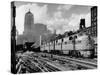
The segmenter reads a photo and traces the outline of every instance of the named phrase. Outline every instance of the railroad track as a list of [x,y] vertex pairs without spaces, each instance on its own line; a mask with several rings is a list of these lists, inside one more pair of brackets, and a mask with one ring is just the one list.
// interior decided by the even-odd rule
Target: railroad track
[[[78,66],[83,67],[85,69],[93,69],[97,68],[97,63],[90,62],[86,61],[73,58],[61,56],[55,55],[53,55],[53,58],[57,59],[59,61],[63,61],[68,62],[68,61],[72,63],[77,65]],[[50,56],[50,55],[49,54],[49,56]]]
[[43,65],[48,69],[49,72],[53,72],[60,71],[60,70],[48,64]]
[[22,71],[24,66],[24,71],[28,71],[29,73],[40,72],[49,72],[60,71],[60,70],[56,68],[45,62],[37,59],[38,58],[33,59],[35,58],[32,59],[32,57],[26,57],[28,58],[23,57],[22,60],[23,61],[20,65],[20,67],[17,73],[26,73]]
[[[80,60],[73,58],[61,56],[55,55],[53,55],[53,58],[47,57],[42,57],[41,55],[37,54],[37,56],[35,55],[36,56],[33,55],[23,56],[23,59],[21,59],[25,62],[23,63],[26,68],[27,68],[28,72],[32,73],[37,72],[52,72],[61,71],[61,69],[60,68],[55,66],[56,65],[50,64],[50,63],[56,60],[58,62],[56,63],[58,63],[64,66],[64,68],[66,64],[70,65],[68,66],[72,68],[71,70],[75,70],[88,69],[93,69],[97,68],[97,64],[95,63],[82,60]],[[54,58],[55,60],[53,60]]]
[[[77,58],[75,59],[76,58],[64,57],[64,56],[53,55],[52,59],[57,59],[57,60],[66,61],[68,62],[68,61],[70,62],[77,65],[77,66],[80,66],[83,67],[84,69],[94,69],[97,68],[97,63],[93,63],[93,62],[86,61],[84,59],[83,60],[82,59],[81,60],[77,59]],[[42,54],[43,56],[46,55],[48,57],[49,56],[50,57],[51,54],[47,54],[45,53],[45,54]],[[41,54],[40,54],[41,55]],[[46,57],[45,58],[46,58]]]
[[[58,71],[62,71],[53,66],[48,63],[46,62],[48,61],[46,61],[42,59],[43,60],[36,58],[34,59],[36,60],[33,60],[35,64],[38,63],[37,65],[42,69],[45,71],[43,72],[51,72]],[[32,59],[31,58],[31,60],[32,60]]]
[[[42,72],[42,69],[38,66],[36,64],[32,63],[28,60],[23,60],[23,63],[20,64],[21,69],[20,67],[18,73],[25,73],[27,71],[30,73],[38,72]],[[23,70],[24,68],[24,72]]]
[[59,57],[60,61],[61,60],[67,61],[66,60],[68,61],[69,59],[70,62],[80,66],[88,69],[93,69],[97,68],[97,64],[95,63],[85,61],[81,60],[73,59],[74,58],[70,58],[66,57],[68,58],[63,57]]
[[40,62],[42,66],[45,67],[48,71],[48,72],[61,71],[61,70],[52,65],[47,61],[42,58],[40,59],[41,58],[36,59],[38,60],[40,65]]

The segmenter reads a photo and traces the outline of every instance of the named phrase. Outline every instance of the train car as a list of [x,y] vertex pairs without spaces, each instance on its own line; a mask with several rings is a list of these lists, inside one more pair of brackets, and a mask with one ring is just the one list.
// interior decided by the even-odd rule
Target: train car
[[62,49],[64,54],[68,54],[69,52],[69,51],[73,50],[73,47],[72,40],[69,39],[69,37],[62,38],[64,39],[64,40],[62,44]]
[[45,46],[45,51],[46,49],[48,53],[48,43],[46,43]]
[[58,39],[56,43],[55,41],[55,50],[61,50],[61,42],[62,44],[61,39]]
[[[53,42],[50,42],[50,47],[48,46],[48,49],[49,51],[53,50],[54,45]],[[49,49],[49,48],[51,48]]]
[[[64,53],[62,54],[70,54],[68,53],[72,54],[73,53],[73,49],[75,53],[73,54],[76,54],[77,56],[77,54],[82,56],[85,57],[89,57],[91,53],[91,50],[93,50],[91,46],[90,40],[89,39],[89,35],[87,35],[84,33],[79,34],[81,33],[67,37],[65,37],[61,39],[56,40],[58,41],[55,40],[55,51],[60,51]],[[50,45],[46,44],[48,45],[42,46],[44,47],[46,48],[42,48],[49,51],[54,50],[54,42],[50,42]],[[73,39],[70,39],[70,37],[75,37],[73,36],[77,36],[77,38],[75,38],[75,44],[73,43]],[[62,42],[62,39],[64,40]]]
[[88,35],[84,34],[80,35],[79,34],[77,40],[76,38],[75,50],[78,50],[76,51],[80,52],[81,55],[85,57],[89,57],[90,55],[90,46],[88,37],[90,37]]

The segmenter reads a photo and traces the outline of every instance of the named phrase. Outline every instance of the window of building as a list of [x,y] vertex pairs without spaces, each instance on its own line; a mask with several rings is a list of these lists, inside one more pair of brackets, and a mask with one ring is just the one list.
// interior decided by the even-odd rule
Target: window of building
[[94,11],[96,17],[97,14],[97,9],[95,7]]
[[93,18],[94,16],[94,11],[92,9],[91,13],[92,12],[91,14]]
[[94,14],[95,18],[97,15],[97,13],[95,11]]

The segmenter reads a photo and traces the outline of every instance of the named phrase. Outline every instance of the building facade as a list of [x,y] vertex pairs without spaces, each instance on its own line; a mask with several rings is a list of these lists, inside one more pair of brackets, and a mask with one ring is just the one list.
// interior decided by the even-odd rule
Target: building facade
[[[97,6],[93,6],[91,9],[91,26],[90,27],[86,27],[82,29],[82,26],[81,29],[80,28],[79,33],[86,33],[87,34],[94,39],[94,43],[95,53],[93,54],[97,54]],[[80,24],[80,26],[81,26],[81,25]]]
[[30,9],[25,15],[24,27],[24,31],[25,33],[29,32],[32,28],[34,23],[34,16],[30,11]]
[[79,32],[83,33],[84,32],[88,34],[93,37],[97,37],[97,6],[95,6],[91,8],[91,26],[89,27],[85,27],[85,20],[83,19],[80,20],[80,27]]
[[91,35],[93,36],[97,36],[97,6],[95,6],[91,8]]

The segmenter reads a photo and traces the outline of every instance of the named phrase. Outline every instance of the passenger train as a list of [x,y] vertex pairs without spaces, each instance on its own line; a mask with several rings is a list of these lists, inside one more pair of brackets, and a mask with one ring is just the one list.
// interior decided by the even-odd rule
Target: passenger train
[[94,47],[93,48],[94,44],[93,46],[92,43],[95,44],[96,40],[94,40],[95,39],[96,38],[92,38],[92,39],[95,41],[91,43],[89,39],[89,35],[88,35],[85,33],[78,33],[73,35],[72,35],[64,37],[64,38],[54,40],[53,42],[49,42],[45,43],[42,45],[41,44],[41,49],[42,51],[53,52],[57,52],[68,55],[80,57],[90,57],[92,51],[93,52],[94,51],[95,56],[96,54]]

